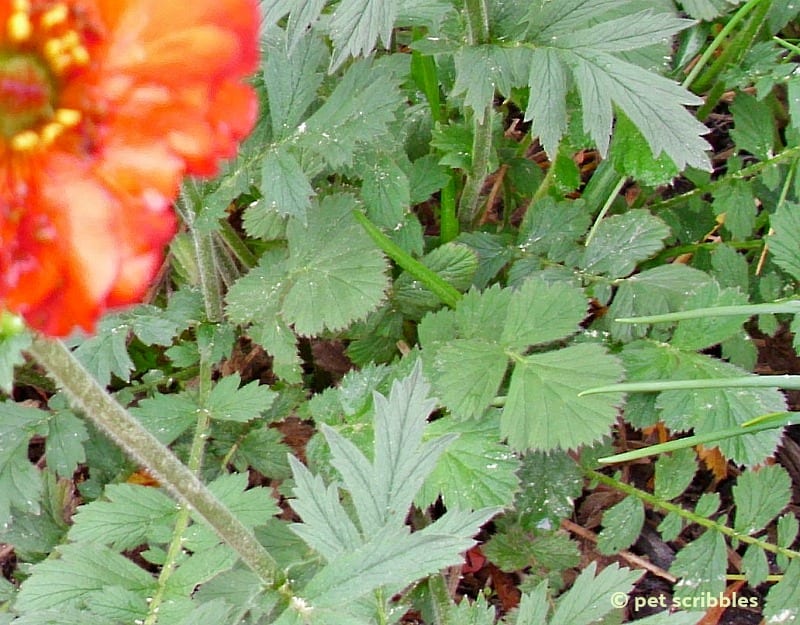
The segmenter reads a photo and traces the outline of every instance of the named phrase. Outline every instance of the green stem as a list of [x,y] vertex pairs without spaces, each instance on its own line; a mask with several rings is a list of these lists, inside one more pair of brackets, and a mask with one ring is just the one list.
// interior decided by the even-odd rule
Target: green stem
[[212,233],[200,232],[196,225],[196,210],[202,210],[202,198],[196,183],[188,179],[184,185],[182,193],[175,205],[177,210],[187,227],[191,236],[199,274],[200,286],[203,296],[206,315],[208,320],[212,322],[217,322],[222,320],[224,312],[223,301],[223,293],[219,275]]
[[721,177],[702,186],[682,194],[654,204],[649,207],[651,211],[664,210],[683,203],[697,196],[712,192],[728,184],[732,180],[744,179],[757,174],[771,166],[780,164],[795,158],[800,158],[800,145],[789,148],[769,159],[757,162],[752,165]]
[[657,392],[676,390],[688,390],[734,388],[779,388],[791,390],[800,390],[800,375],[782,374],[784,375],[755,375],[735,377],[674,380],[656,380],[637,382],[626,382],[603,386],[594,387],[580,392],[578,396],[583,396],[608,393]]
[[736,12],[717,35],[712,42],[704,52],[698,61],[684,80],[682,86],[688,89],[703,70],[713,56],[716,51],[735,28],[752,10],[764,0],[750,0],[739,9]]
[[609,194],[604,204],[596,218],[588,234],[584,245],[588,246],[595,234],[602,220],[610,209],[614,201],[624,185],[627,178],[625,176],[621,176]]
[[[189,507],[183,505],[178,512],[164,563],[160,572],[157,583],[157,588],[148,606],[148,614],[143,625],[155,625],[158,621],[158,614],[166,594],[169,580],[176,569],[177,562],[183,550],[183,541],[191,520],[191,511]],[[210,394],[212,381],[212,365],[201,351],[198,398],[198,418],[186,467],[197,477],[202,466],[207,435],[211,423],[210,414],[206,408]]]
[[460,292],[435,272],[414,258],[393,241],[368,219],[362,212],[355,210],[353,215],[383,252],[393,260],[413,277],[419,281],[445,304],[450,307],[455,307],[462,297]]
[[122,448],[132,459],[146,467],[181,504],[189,507],[215,530],[218,534],[260,578],[266,586],[279,588],[285,581],[276,561],[256,539],[252,532],[242,524],[236,516],[211,493],[202,481],[106,392],[78,361],[62,342],[47,339],[37,334],[28,350],[69,397],[72,404]]
[[441,189],[440,208],[440,243],[444,244],[455,239],[459,233],[459,225],[455,200],[456,192],[456,182],[454,177],[451,173],[448,183]]
[[233,253],[239,261],[245,268],[249,269],[257,265],[258,259],[249,249],[231,224],[225,220],[221,220],[220,225],[219,236],[225,244]]
[[744,543],[755,545],[763,550],[782,555],[791,559],[800,558],[800,552],[775,545],[749,535],[741,533],[729,527],[685,509],[680,506],[667,501],[596,471],[587,469],[583,471],[587,477],[617,490],[623,493],[637,498],[653,507],[675,514],[688,521],[717,532]]
[[[487,175],[492,148],[493,95],[491,100],[485,104],[484,109],[474,111],[473,126],[472,165],[466,179],[459,204],[459,218],[462,226],[471,226],[478,216],[480,203],[480,193]],[[467,25],[467,44],[474,47],[489,42],[489,14],[486,0],[464,0]]]
[[432,609],[436,625],[453,625],[450,615],[450,607],[454,604],[448,591],[446,581],[442,574],[440,573],[431,576],[428,580],[428,590],[430,594],[430,602]]

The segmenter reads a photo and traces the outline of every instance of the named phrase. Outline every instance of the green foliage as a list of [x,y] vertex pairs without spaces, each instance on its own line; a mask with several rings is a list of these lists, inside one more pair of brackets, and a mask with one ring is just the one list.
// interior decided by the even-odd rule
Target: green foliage
[[[791,477],[773,458],[780,439],[779,427],[715,440],[758,416],[787,410],[778,389],[741,387],[582,394],[620,381],[747,380],[767,352],[748,337],[757,328],[800,349],[796,307],[750,320],[751,311],[632,324],[631,318],[797,299],[800,227],[800,87],[793,3],[716,0],[664,0],[261,0],[263,59],[254,80],[262,105],[258,127],[215,182],[185,184],[188,228],[174,243],[163,284],[150,303],[107,315],[92,337],[73,336],[68,343],[84,368],[184,463],[261,543],[276,563],[274,585],[245,567],[246,559],[172,496],[187,485],[142,485],[150,476],[75,412],[25,355],[34,338],[5,313],[0,322],[0,475],[0,540],[15,550],[11,584],[0,583],[0,623],[73,623],[354,625],[398,623],[410,607],[432,622],[492,625],[497,616],[482,592],[453,603],[438,570],[461,565],[468,549],[521,579],[519,606],[497,622],[509,625],[620,623],[627,617],[609,598],[632,590],[642,573],[586,562],[591,553],[564,531],[591,505],[599,482],[627,496],[600,500],[597,552],[611,556],[637,542],[646,517],[676,552],[674,597],[692,600],[724,591],[729,552],[738,551],[747,583],[762,599],[762,617],[785,623],[798,615],[797,519],[790,511]],[[623,442],[638,447],[642,428],[664,425],[670,437],[701,436],[737,468],[733,487],[695,497],[699,462],[693,446],[662,454],[652,464],[652,494],[592,468]],[[645,624],[697,622],[699,614],[677,612],[640,619]],[[211,267],[199,266],[199,246],[213,250]],[[704,119],[715,128],[713,169]],[[647,466],[618,474],[642,478]]]

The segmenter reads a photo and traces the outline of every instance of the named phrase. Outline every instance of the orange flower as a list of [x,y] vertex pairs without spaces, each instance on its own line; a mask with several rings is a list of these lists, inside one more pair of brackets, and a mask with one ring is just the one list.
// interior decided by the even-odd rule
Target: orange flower
[[183,175],[214,175],[220,159],[233,156],[238,142],[249,132],[255,120],[257,103],[253,90],[241,81],[257,67],[258,15],[255,0],[193,0],[184,3],[165,0],[0,0],[0,306],[22,315],[29,325],[50,335],[64,336],[77,326],[90,331],[105,309],[135,302],[143,295],[162,261],[164,249],[177,227],[171,207]]

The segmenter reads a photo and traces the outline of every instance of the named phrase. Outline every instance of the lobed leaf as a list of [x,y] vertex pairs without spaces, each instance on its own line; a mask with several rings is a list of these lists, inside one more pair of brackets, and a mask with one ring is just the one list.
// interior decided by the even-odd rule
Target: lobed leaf
[[623,371],[619,360],[609,354],[598,344],[578,344],[564,349],[522,357],[515,365],[501,419],[501,433],[513,448],[520,450],[534,449],[538,450],[571,449],[597,441],[607,434],[616,417],[621,394],[608,394],[601,398],[591,395],[579,397],[579,392],[596,385],[612,383],[621,379]]

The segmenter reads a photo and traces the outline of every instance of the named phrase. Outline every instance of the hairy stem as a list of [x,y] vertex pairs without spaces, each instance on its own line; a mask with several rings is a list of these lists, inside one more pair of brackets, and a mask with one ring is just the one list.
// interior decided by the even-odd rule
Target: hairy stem
[[[191,511],[189,507],[183,505],[177,515],[170,542],[168,546],[165,561],[160,572],[157,583],[157,588],[148,607],[148,614],[143,625],[156,625],[160,607],[164,600],[167,590],[169,580],[176,569],[177,560],[182,555],[184,536],[191,520]],[[197,422],[187,463],[187,467],[194,475],[198,476],[202,465],[205,449],[205,444],[211,421],[209,412],[206,408],[212,385],[212,367],[207,357],[207,353],[201,352],[201,357],[199,377],[198,406],[198,413]]]
[[196,211],[202,206],[200,193],[197,185],[190,180],[186,180],[181,196],[176,203],[177,210],[188,229],[192,240],[199,275],[201,291],[203,296],[206,315],[209,321],[214,322],[222,321],[223,316],[223,292],[218,267],[217,257],[212,234],[200,232],[196,226]]
[[259,577],[266,586],[278,588],[285,581],[275,560],[231,511],[214,496],[196,475],[106,392],[73,355],[62,342],[36,335],[28,351],[43,366],[54,380],[67,394],[72,404],[122,448],[132,459],[146,467],[179,502],[195,511],[241,558]]
[[680,506],[659,498],[635,487],[593,470],[584,470],[585,475],[589,478],[611,487],[623,493],[637,498],[655,508],[659,508],[667,512],[676,514],[686,520],[744,543],[754,545],[765,551],[783,555],[789,558],[800,558],[800,552],[785,548],[739,532],[727,526],[705,517],[699,515]]
[[[473,139],[471,168],[467,175],[459,204],[459,219],[462,225],[470,226],[478,216],[480,201],[480,193],[487,175],[489,162],[492,151],[492,132],[493,98],[485,106],[483,110],[473,112]],[[465,0],[464,4],[467,23],[467,44],[474,47],[489,42],[489,32],[488,7],[486,0]]]

